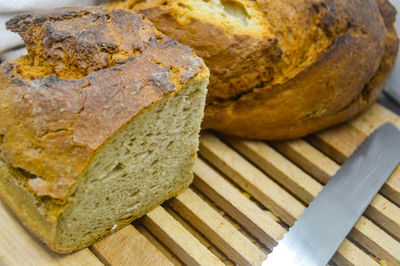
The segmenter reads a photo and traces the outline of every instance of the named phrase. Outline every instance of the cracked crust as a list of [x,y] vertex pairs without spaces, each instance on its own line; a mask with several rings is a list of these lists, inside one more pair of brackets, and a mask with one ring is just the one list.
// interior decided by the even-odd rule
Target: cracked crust
[[[199,56],[204,59],[211,72],[209,88],[207,102],[217,102],[229,99],[271,80],[273,73],[271,66],[281,57],[282,52],[277,43],[277,39],[269,32],[269,24],[261,11],[257,8],[257,4],[250,0],[240,1],[249,12],[244,15],[248,17],[247,28],[243,23],[242,19],[238,20],[230,20],[216,12],[196,13],[196,9],[202,10],[204,4],[203,1],[162,1],[156,0],[148,1],[133,0],[124,2],[110,3],[106,7],[130,9],[143,14],[153,22],[159,30],[168,36],[181,42],[193,48]],[[191,6],[191,2],[198,2],[198,6]],[[221,10],[227,10],[227,6],[221,6]],[[190,7],[191,13],[187,13]]]
[[[79,178],[98,149],[121,128],[142,111],[169,94],[178,92],[189,80],[200,73],[208,72],[205,65],[190,49],[156,31],[150,22],[138,15],[121,11],[108,11],[103,8],[65,8],[31,15],[18,16],[7,23],[8,28],[19,33],[26,43],[29,56],[12,62],[5,62],[0,65],[0,159],[10,168],[22,174],[20,180],[33,195],[62,204],[72,192]],[[43,75],[43,68],[49,71]],[[113,31],[104,31],[105,27]]]
[[[123,2],[112,2],[108,6],[134,10],[144,14],[166,35],[192,47],[205,61],[211,71],[210,83],[203,129],[213,129],[229,134],[248,138],[269,140],[297,138],[345,121],[360,113],[374,103],[384,86],[396,58],[398,46],[398,38],[393,26],[396,12],[393,6],[386,0],[300,0],[295,3],[291,0],[223,1],[208,1],[224,5],[231,2],[242,5],[247,11],[254,9],[262,12],[263,16],[254,16],[267,26],[263,41],[270,41],[260,50],[258,44],[264,43],[249,24],[247,36],[237,32],[231,32],[227,26],[214,19],[196,17],[192,11],[200,1],[160,0],[128,0]],[[190,8],[179,8],[179,4],[185,2]],[[220,75],[225,72],[233,75]]]

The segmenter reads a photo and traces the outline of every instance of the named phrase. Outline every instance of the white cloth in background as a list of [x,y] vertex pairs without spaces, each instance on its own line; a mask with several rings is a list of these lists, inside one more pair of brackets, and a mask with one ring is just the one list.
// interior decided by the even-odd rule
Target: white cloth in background
[[[90,6],[99,5],[99,4],[107,1],[103,0],[0,0],[0,53],[11,49],[16,46],[23,45],[23,43],[19,35],[10,31],[6,30],[5,26],[5,22],[9,19],[17,15],[38,10],[48,9],[52,8],[70,6]],[[6,55],[1,56],[4,58]]]

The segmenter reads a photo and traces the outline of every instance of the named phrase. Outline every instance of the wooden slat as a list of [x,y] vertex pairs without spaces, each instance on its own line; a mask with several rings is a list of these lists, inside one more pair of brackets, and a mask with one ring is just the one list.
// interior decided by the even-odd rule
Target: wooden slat
[[[337,154],[346,149],[346,156],[350,156],[355,149],[357,145],[349,143],[346,145],[335,140],[336,139],[347,139],[349,135],[357,136],[355,142],[361,142],[378,127],[386,122],[393,122],[400,130],[400,118],[390,111],[378,104],[376,104],[369,110],[360,116],[354,119],[346,125],[348,131],[336,131],[336,128],[330,129],[330,134],[319,136],[321,143],[317,144],[318,147],[326,152],[325,147],[329,145],[332,149],[330,156],[337,160]],[[387,181],[381,191],[381,193],[400,206],[400,169],[399,166]]]
[[[340,163],[341,160],[338,160],[338,157],[344,156],[348,157],[355,151],[358,146],[349,144],[344,144],[337,141],[336,140],[341,138],[346,139],[350,136],[357,138],[358,139],[353,142],[357,143],[361,143],[366,139],[367,135],[350,125],[347,125],[347,131],[336,131],[336,128],[330,129],[328,134],[325,133],[329,131],[327,131],[320,133],[316,135],[320,142],[313,142],[317,147],[325,152],[326,147],[329,146],[329,156]],[[395,203],[400,206],[400,165],[392,174],[383,187],[381,193]],[[346,153],[341,151],[346,150]],[[336,154],[341,154],[339,156]]]
[[356,266],[361,265],[359,266],[371,265],[376,266],[381,265],[365,253],[353,243],[346,239],[342,242],[342,243],[338,250],[334,255],[332,259],[336,264],[337,265],[343,266],[352,265]]
[[[378,105],[373,107],[373,115],[370,111],[346,125],[346,130],[344,131],[336,128],[330,129],[318,134],[311,138],[313,144],[323,151],[336,161],[340,163],[354,152],[358,146],[356,143],[362,143],[370,133],[385,122],[394,122],[396,126],[400,129],[400,118],[389,111]],[[400,206],[400,168],[399,166],[386,182],[381,191],[381,193],[399,206]],[[354,142],[341,142],[340,139],[349,139],[354,137]],[[318,142],[314,140],[318,138]]]
[[281,153],[301,167],[304,170],[320,182],[325,185],[338,170],[339,170],[340,166],[311,145],[307,142],[302,139],[295,140],[287,141],[275,142],[271,144]]
[[154,246],[138,231],[132,225],[128,225],[119,231],[93,245],[91,248],[95,254],[110,265],[139,265],[137,266],[146,265],[168,265],[172,266],[173,264]]
[[[202,160],[198,159],[194,167],[194,171],[197,176],[194,181],[194,185],[198,188],[214,201],[233,217],[247,229],[262,241],[270,248],[273,248],[283,236],[285,229],[281,226],[272,218],[261,210],[252,202],[241,193],[232,185]],[[374,260],[346,239],[336,253],[333,259],[337,264],[344,265],[378,265]]]
[[218,247],[230,258],[236,263],[241,264],[249,264],[256,265],[261,263],[265,257],[265,254],[231,224],[205,202],[190,189],[189,189],[167,202],[196,228],[201,232],[212,242]]
[[139,218],[139,220],[134,221],[133,225],[139,232],[157,248],[164,256],[176,266],[183,266],[184,264],[165,246],[149,231],[144,227]]
[[372,253],[378,257],[394,265],[400,265],[400,244],[395,240],[375,225],[369,220],[363,217],[362,216],[353,229],[350,234],[351,237],[366,248]]
[[251,201],[230,183],[201,159],[198,158],[194,166],[194,172],[196,176],[193,185],[197,188],[233,218],[247,230],[261,241],[265,245],[271,250],[283,236],[286,231],[280,224],[264,211],[259,208],[256,204]]
[[205,133],[201,136],[200,147],[200,154],[215,166],[227,176],[229,176],[232,180],[280,218],[287,224],[292,225],[295,221],[304,211],[304,206],[291,195],[253,165],[244,158],[230,148],[216,137],[209,133]]
[[382,196],[378,194],[373,200],[370,205],[366,211],[365,215],[372,220],[377,224],[378,224],[388,232],[400,239],[400,208]]
[[196,265],[200,264],[205,265],[224,265],[221,261],[204,246],[178,222],[160,206],[159,206],[142,218],[143,224],[167,246],[180,260],[189,265]]
[[47,248],[37,239],[27,232],[6,207],[2,201],[0,201],[0,252],[0,265],[83,265],[103,265],[88,249],[84,249],[69,255],[61,255],[53,252]]
[[[248,141],[235,138],[229,138],[229,143],[236,148],[243,154],[261,168],[266,170],[271,177],[282,180],[282,185],[292,192],[301,199],[307,203],[311,202],[313,198],[317,196],[322,189],[321,184],[319,187],[315,186],[315,189],[310,189],[313,180],[314,179],[285,158],[278,154],[263,142]],[[359,239],[361,239],[365,242],[361,243],[364,246],[376,246],[373,251],[379,251],[379,254],[392,257],[385,257],[393,260],[393,254],[386,250],[380,250],[383,246],[378,245],[370,241],[379,241],[380,237],[381,239],[390,238],[384,231],[378,229],[373,223],[366,225],[360,221],[367,218],[363,218],[357,223],[356,227],[358,228],[357,232],[360,236]],[[369,213],[376,214],[381,219],[385,219],[385,221],[390,222],[390,227],[399,230],[400,221],[397,222],[392,220],[390,215],[381,208],[385,201],[385,199],[378,195],[372,203],[375,204],[370,208],[377,211]],[[368,237],[368,230],[372,228],[379,235],[374,235],[375,238]],[[300,193],[297,191],[301,191],[304,189],[311,195],[312,199],[310,200],[306,197],[307,193]],[[400,243],[395,242],[396,245],[400,248]],[[284,184],[285,180],[289,184]],[[299,181],[296,180],[300,177]]]
[[[354,143],[361,143],[365,140],[366,136],[365,134],[352,126],[353,125],[346,124],[339,128],[333,128],[317,134],[313,138],[313,144],[317,147],[321,149],[339,163],[344,159],[351,155],[357,147]],[[380,239],[392,239],[391,243],[396,246],[394,249],[400,248],[400,243],[396,242],[390,235],[379,229],[376,225],[368,223],[361,224],[358,222],[357,238],[361,241],[359,244],[378,256],[385,256],[381,258],[393,261],[398,258],[389,252],[391,250],[383,250],[384,246],[379,244]],[[399,195],[400,187],[397,186],[399,182],[398,180],[399,176],[396,176],[397,171],[391,175],[391,176],[384,186],[387,188],[380,191],[386,196],[392,197],[391,200],[397,200],[396,196],[393,199],[393,195]],[[384,220],[387,222],[392,222],[389,227],[398,228],[400,222],[394,221],[390,214],[388,214],[383,209],[371,214],[378,214],[378,218],[370,217],[377,221]],[[374,231],[381,236],[373,235],[374,238],[368,236],[369,232],[368,230],[374,227]],[[381,201],[385,200],[379,197],[374,203],[378,205],[371,207],[374,208],[379,208],[379,204],[375,203]],[[387,196],[388,187],[392,194]],[[343,142],[338,141],[341,139],[347,140]],[[358,140],[351,141],[352,138],[356,138]],[[381,226],[388,226],[386,223]],[[342,129],[346,127],[346,131]],[[318,142],[314,140],[318,138]],[[396,262],[400,264],[400,261]]]
[[382,188],[380,192],[386,197],[399,206],[400,206],[400,166],[398,166],[386,182]]
[[[245,182],[236,182],[245,190],[251,186],[242,184],[240,183],[248,184],[246,181],[248,177],[258,175],[262,178],[267,179],[268,177],[248,162],[216,137],[210,134],[208,134],[201,137],[200,151],[201,155],[205,157],[210,161],[212,161],[215,166],[230,178],[234,180],[239,180],[242,178]],[[293,222],[298,219],[300,215],[304,212],[305,206],[289,195],[293,199],[292,204],[296,204],[296,208],[289,208],[293,206],[285,206],[287,209],[287,215],[293,219],[285,221],[286,217],[282,217],[280,213],[274,213],[280,218],[290,225],[293,225]],[[273,202],[279,202],[281,195],[287,195],[286,191],[279,187],[279,188],[272,192],[268,192]],[[342,254],[349,262],[352,261],[353,252],[346,254]],[[354,254],[359,254],[361,251],[354,251]],[[248,190],[251,195],[255,195],[252,191]],[[343,252],[340,248],[338,252]],[[353,246],[353,248],[358,249],[357,247]],[[347,249],[346,252],[350,252]],[[366,253],[364,257],[366,258]]]
[[308,137],[308,140],[340,164],[343,164],[346,160],[358,147],[365,140],[367,136],[363,133],[349,124],[344,124],[333,128],[335,130],[329,129]]
[[[330,179],[340,167],[339,165],[321,153],[318,153],[316,149],[303,140],[295,140],[297,141],[281,142],[275,146],[287,157],[291,159],[304,169],[312,169],[315,178],[323,176],[324,179]],[[386,230],[400,239],[400,208],[385,198],[378,194],[371,203],[366,212],[367,216]],[[321,165],[328,166],[326,167],[321,167]],[[396,181],[399,179],[393,179]]]
[[349,122],[353,126],[366,135],[369,135],[377,128],[387,122],[390,122],[396,125],[400,130],[400,117],[395,114],[381,105],[380,104],[376,104],[368,110],[359,116]]
[[[112,265],[137,265],[141,264],[170,265],[172,260],[175,264],[193,264],[222,265],[225,260],[229,263],[225,256],[239,264],[258,264],[265,255],[250,239],[254,236],[270,249],[281,239],[287,228],[281,221],[291,225],[301,214],[306,206],[337,171],[344,162],[375,128],[388,121],[394,122],[400,129],[400,118],[378,104],[368,111],[346,124],[314,135],[306,140],[299,140],[271,143],[244,141],[234,138],[221,137],[239,152],[234,150],[212,134],[204,133],[201,139],[201,154],[209,163],[201,159],[197,160],[194,169],[196,175],[193,189],[185,192],[162,207],[157,208],[135,223],[143,230],[139,232],[132,226],[128,226],[90,248],[104,263]],[[400,265],[400,168],[399,166],[367,209],[350,234],[351,242],[346,238],[332,259],[334,265],[379,265],[366,251],[390,264]],[[9,225],[5,223],[0,205],[0,225],[8,230],[1,230],[0,243],[6,241],[7,245],[0,244],[0,264],[23,265],[35,264],[46,265],[103,265],[87,248],[66,257],[51,252],[16,223],[24,233],[13,233]],[[225,217],[214,207],[210,205],[209,199],[231,217]],[[262,208],[261,205],[272,211],[278,218]],[[239,223],[245,230],[241,232],[235,222]],[[25,250],[15,255],[15,250]]]
[[[387,122],[390,122],[397,126],[400,130],[400,117],[395,114],[381,105],[380,104],[376,104],[361,115],[351,121],[350,120],[350,124],[366,135],[370,134],[376,129],[383,124]],[[400,206],[400,168],[399,166],[386,183],[382,189],[381,193]]]
[[[168,202],[162,205],[165,210],[178,222],[189,232],[204,246],[218,258],[223,264],[228,265],[233,265],[234,263],[215,245],[204,235],[193,226],[190,222],[183,218],[183,216],[171,207],[168,203]],[[215,206],[212,207],[216,208]]]
[[235,137],[223,137],[224,140],[245,156],[252,162],[255,164],[278,183],[280,183],[304,202],[308,204],[312,201],[317,194],[322,190],[322,185],[320,184],[278,152],[265,143],[260,141],[243,140]]

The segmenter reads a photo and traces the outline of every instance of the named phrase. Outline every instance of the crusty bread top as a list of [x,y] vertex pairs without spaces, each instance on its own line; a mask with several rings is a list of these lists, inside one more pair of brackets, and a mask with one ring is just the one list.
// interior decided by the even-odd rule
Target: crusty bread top
[[183,25],[191,23],[193,19],[209,24],[221,25],[229,34],[244,35],[250,35],[255,38],[260,39],[268,38],[269,34],[270,26],[263,13],[257,8],[257,4],[251,0],[242,0],[239,2],[228,0],[215,0],[201,1],[197,0],[171,1],[156,0],[148,1],[135,0],[131,1],[126,1],[119,4],[118,8],[139,10],[155,8],[162,6],[169,9],[172,14],[176,14],[177,21]]
[[[392,25],[396,11],[387,0],[305,0],[260,1],[258,3],[265,5],[264,10],[269,17],[275,14],[270,8],[274,6],[280,10],[277,14],[282,14],[281,21],[288,21],[279,25],[280,32],[286,33],[280,36],[282,47],[286,47],[282,55],[280,66],[293,63],[290,71],[283,67],[284,72],[271,82],[229,100],[207,107],[203,127],[225,132],[238,136],[256,139],[272,140],[298,138],[345,121],[353,117],[375,102],[384,86],[394,64],[398,48],[398,38]],[[293,1],[297,3],[290,12],[290,5]],[[324,38],[319,38],[314,33],[323,34]],[[327,40],[325,46],[319,40]]]
[[[161,32],[172,38],[192,47],[205,61],[211,72],[206,108],[202,128],[215,130],[237,136],[255,139],[272,140],[298,138],[349,119],[366,108],[375,101],[389,75],[395,60],[398,48],[398,39],[393,26],[396,11],[387,0],[254,0],[252,6],[247,5],[247,0],[162,0],[114,0],[106,5],[113,8],[123,7],[145,14]],[[209,13],[204,7],[207,3],[209,8],[213,8],[216,3],[228,7],[241,6],[242,13],[249,14],[249,7],[263,12],[263,18],[268,26],[268,37],[264,41],[257,39],[251,24],[247,25],[247,34],[232,33],[224,23],[211,19],[199,19],[195,13]],[[226,18],[239,16],[232,12],[225,12]],[[181,4],[187,5],[187,9],[175,9]],[[182,23],[181,16],[186,23]]]
[[101,8],[63,8],[36,14],[16,17],[7,23],[7,27],[20,34],[26,43],[30,55],[14,61],[3,63],[0,67],[0,113],[1,159],[27,179],[27,188],[38,196],[47,196],[60,201],[64,200],[98,148],[142,110],[161,99],[166,95],[180,90],[189,80],[198,75],[207,75],[208,71],[202,60],[193,53],[191,49],[157,32],[149,21],[138,15],[122,11],[111,11]]
[[112,8],[127,8],[143,14],[153,22],[159,30],[168,36],[181,42],[193,48],[199,56],[204,59],[211,72],[209,90],[207,96],[208,102],[217,101],[234,97],[239,94],[245,93],[254,88],[272,79],[271,65],[281,57],[281,51],[277,45],[276,39],[271,33],[270,25],[263,14],[254,1],[248,0],[233,1],[229,0],[211,0],[207,1],[195,0],[186,1],[182,0],[171,0],[167,1],[151,0],[144,1],[140,0],[129,0],[122,2],[111,2],[105,6]]
[[[365,35],[370,47],[365,51],[367,60],[371,60],[371,67],[367,71],[370,79],[377,66],[384,49],[385,29],[381,17],[373,0],[358,1],[340,0],[224,0],[186,0],[121,0],[111,2],[106,6],[116,8],[127,8],[144,14],[166,35],[192,47],[205,61],[211,72],[210,83],[207,101],[209,105],[229,105],[236,102],[240,98],[259,90],[266,92],[276,93],[276,87],[289,81],[321,60],[328,60],[329,54],[339,40],[343,41],[348,36]],[[236,17],[238,21],[245,14],[253,14],[259,24],[266,25],[264,31],[252,24],[242,25],[243,31],[238,30],[231,32],[229,24]],[[225,16],[215,15],[214,18],[208,16],[209,9],[219,10],[218,6],[225,6]],[[235,7],[242,12],[227,12]],[[264,36],[263,43],[258,36]],[[344,57],[342,62],[349,65]]]

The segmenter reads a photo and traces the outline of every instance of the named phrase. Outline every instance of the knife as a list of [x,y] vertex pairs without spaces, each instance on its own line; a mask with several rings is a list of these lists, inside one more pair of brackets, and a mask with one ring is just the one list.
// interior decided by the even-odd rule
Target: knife
[[332,179],[328,183],[300,217],[263,263],[262,266],[283,265],[288,266],[292,265],[323,266],[327,264],[350,231],[388,178],[400,162],[400,132],[391,122],[382,126],[366,139],[363,143],[344,164]]

